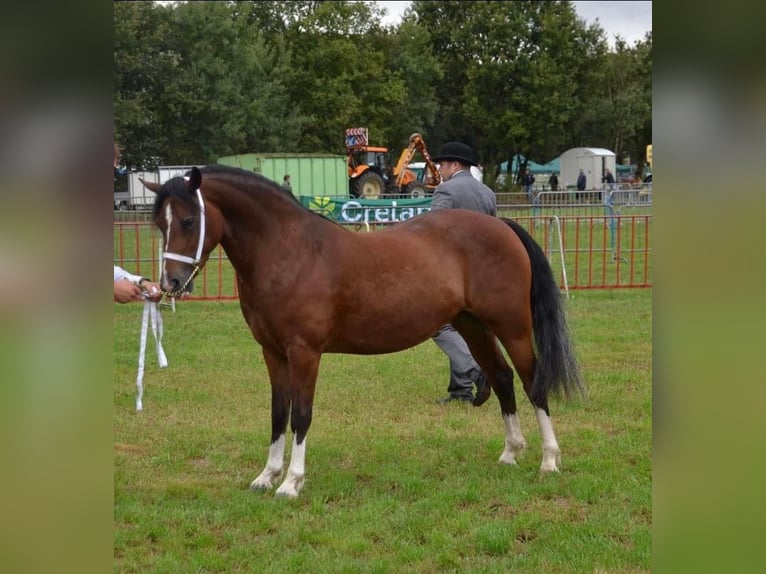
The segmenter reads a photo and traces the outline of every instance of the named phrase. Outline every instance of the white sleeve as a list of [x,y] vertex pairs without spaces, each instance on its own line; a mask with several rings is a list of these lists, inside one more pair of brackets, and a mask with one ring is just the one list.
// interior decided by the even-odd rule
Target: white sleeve
[[122,268],[114,264],[114,280],[115,282],[123,279],[127,279],[135,283],[137,283],[141,278],[140,276],[131,274]]

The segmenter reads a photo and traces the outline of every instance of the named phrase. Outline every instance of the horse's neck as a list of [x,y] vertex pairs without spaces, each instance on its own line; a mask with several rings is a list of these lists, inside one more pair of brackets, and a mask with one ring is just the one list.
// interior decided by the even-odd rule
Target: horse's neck
[[264,191],[253,193],[227,186],[213,188],[206,194],[220,211],[224,221],[220,242],[238,272],[245,272],[244,267],[256,263],[263,250],[273,249],[280,240],[281,231],[287,226],[292,226],[300,222],[308,214],[288,197],[280,197],[277,192]]

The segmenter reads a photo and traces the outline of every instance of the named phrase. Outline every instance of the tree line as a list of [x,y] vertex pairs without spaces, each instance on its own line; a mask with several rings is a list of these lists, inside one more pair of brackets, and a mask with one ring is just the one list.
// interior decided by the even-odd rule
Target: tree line
[[382,11],[375,3],[300,0],[245,2],[118,2],[114,4],[114,131],[126,168],[147,170],[159,165],[211,164],[220,156],[243,153],[344,153],[344,130],[349,127],[368,127],[371,144],[402,150],[413,132],[421,132],[433,154],[448,140],[461,140],[473,146],[492,183],[500,164],[517,154],[543,164],[573,146],[603,147],[642,165],[646,143],[651,143],[652,79],[652,32],[631,46],[620,38],[610,49],[605,29],[579,19],[570,1],[413,1],[402,22],[393,26],[382,25]]

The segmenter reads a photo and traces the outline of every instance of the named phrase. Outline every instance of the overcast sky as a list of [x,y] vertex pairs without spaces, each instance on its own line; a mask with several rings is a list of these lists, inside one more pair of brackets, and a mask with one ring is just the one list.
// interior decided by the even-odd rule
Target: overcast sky
[[[615,35],[619,35],[630,45],[643,38],[645,33],[652,29],[652,1],[575,1],[573,3],[579,16],[589,24],[595,23],[597,19],[600,26],[605,32],[611,45],[613,45]],[[384,19],[384,23],[397,23],[404,11],[409,5],[410,1],[384,1],[378,0],[376,3],[388,11],[388,16]],[[466,9],[470,10],[470,5],[466,4]]]

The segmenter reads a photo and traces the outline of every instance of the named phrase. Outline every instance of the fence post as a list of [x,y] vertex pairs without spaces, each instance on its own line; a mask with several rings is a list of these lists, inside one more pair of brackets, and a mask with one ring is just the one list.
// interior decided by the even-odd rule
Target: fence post
[[[554,215],[549,217],[549,223],[555,224],[556,231],[558,235],[559,251],[562,269],[562,274],[564,283],[564,287],[567,299],[570,298],[564,253],[562,232],[561,231],[561,225],[559,217]],[[551,232],[549,236],[551,242],[553,233]]]
[[604,194],[604,211],[608,221],[610,232],[610,246],[612,254],[612,261],[616,260],[617,256],[615,249],[615,245],[616,223],[614,215],[613,202],[613,190],[611,189],[607,190],[605,185]]

